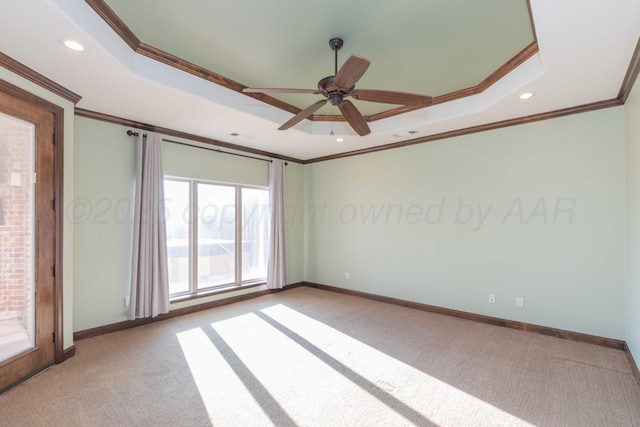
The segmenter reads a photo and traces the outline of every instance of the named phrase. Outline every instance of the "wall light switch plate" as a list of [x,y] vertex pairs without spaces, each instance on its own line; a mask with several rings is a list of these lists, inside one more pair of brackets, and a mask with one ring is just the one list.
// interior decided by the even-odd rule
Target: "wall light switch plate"
[[10,185],[18,187],[22,185],[22,181],[20,173],[18,173],[12,172],[10,176]]

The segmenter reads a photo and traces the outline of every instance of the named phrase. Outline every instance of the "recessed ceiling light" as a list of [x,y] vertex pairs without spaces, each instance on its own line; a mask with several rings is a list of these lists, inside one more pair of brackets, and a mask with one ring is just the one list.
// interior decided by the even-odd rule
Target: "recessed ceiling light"
[[520,99],[525,100],[530,98],[534,96],[534,93],[530,92],[525,92],[520,95]]
[[64,43],[64,45],[70,49],[77,51],[82,51],[84,50],[84,46],[78,42],[71,40],[65,40]]
[[339,137],[335,139],[337,140],[335,141],[339,142],[343,142],[344,140],[344,138]]

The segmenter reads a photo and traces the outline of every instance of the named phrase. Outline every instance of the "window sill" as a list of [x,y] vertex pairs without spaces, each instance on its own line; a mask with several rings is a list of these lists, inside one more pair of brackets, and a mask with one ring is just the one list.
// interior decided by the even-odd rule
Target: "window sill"
[[253,282],[244,284],[236,285],[231,285],[211,290],[207,290],[199,292],[195,294],[186,295],[182,295],[170,298],[170,303],[180,303],[199,299],[213,296],[228,293],[235,291],[253,288],[256,287],[265,286],[266,282],[263,281],[259,282]]

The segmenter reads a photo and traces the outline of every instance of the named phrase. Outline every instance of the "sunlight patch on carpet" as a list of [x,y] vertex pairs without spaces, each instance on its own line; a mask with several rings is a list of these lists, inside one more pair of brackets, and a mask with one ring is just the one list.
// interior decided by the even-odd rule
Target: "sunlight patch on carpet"
[[499,420],[500,425],[527,426],[533,425],[482,400],[421,371],[347,335],[327,325],[282,304],[277,304],[260,311],[305,339],[323,352],[376,385],[383,390],[411,407],[434,423],[449,425],[456,422],[455,408],[465,408],[465,413],[474,412],[476,420],[480,422],[484,420],[490,423]]
[[479,425],[529,426],[533,425],[352,337],[326,324],[282,304],[277,304],[260,310],[225,319],[177,334],[181,348],[212,424],[296,426],[301,423],[311,425],[343,425],[358,418],[360,425],[418,425],[431,426],[463,424],[471,419]]
[[243,418],[251,413],[257,419],[267,418],[260,406],[227,363],[221,354],[205,332],[200,327],[176,334],[184,355],[207,412],[211,420],[231,425],[235,420],[226,418],[229,413],[229,409],[236,408],[238,414],[246,414],[238,418]]

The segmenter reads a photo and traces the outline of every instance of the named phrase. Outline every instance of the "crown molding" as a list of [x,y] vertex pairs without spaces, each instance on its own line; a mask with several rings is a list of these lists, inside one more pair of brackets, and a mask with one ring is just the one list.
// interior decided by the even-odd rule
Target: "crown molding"
[[[141,41],[103,0],[84,0],[95,11],[134,52],[209,81],[293,114],[298,114],[302,109],[268,95],[260,93],[244,93],[243,91],[247,86],[205,68],[192,63]],[[481,93],[508,74],[539,51],[529,0],[527,0],[527,4],[534,41],[527,46],[486,78],[474,86],[434,97],[431,105],[436,105]],[[425,107],[417,106],[401,106],[378,113],[364,116],[365,121],[372,122],[410,112]],[[347,120],[341,115],[314,115],[306,118],[312,121],[327,121],[344,122]]]
[[226,142],[189,133],[149,124],[135,121],[85,109],[75,108],[75,115],[77,116],[140,129],[165,135],[181,138],[188,140],[239,151],[282,160],[301,164],[305,162],[299,159],[274,153]]
[[607,108],[623,105],[623,102],[617,98],[553,111],[490,123],[462,129],[458,129],[442,133],[424,136],[417,138],[399,142],[342,153],[336,154],[310,159],[303,162],[307,164],[372,153],[382,151],[410,146],[443,139],[455,137],[502,128],[545,120]]
[[59,84],[49,79],[41,74],[21,63],[1,52],[0,53],[0,66],[30,81],[75,104],[79,102],[82,97]]
[[618,99],[625,103],[640,73],[640,38],[639,38],[631,60],[628,68],[622,83],[620,90],[618,94]]

